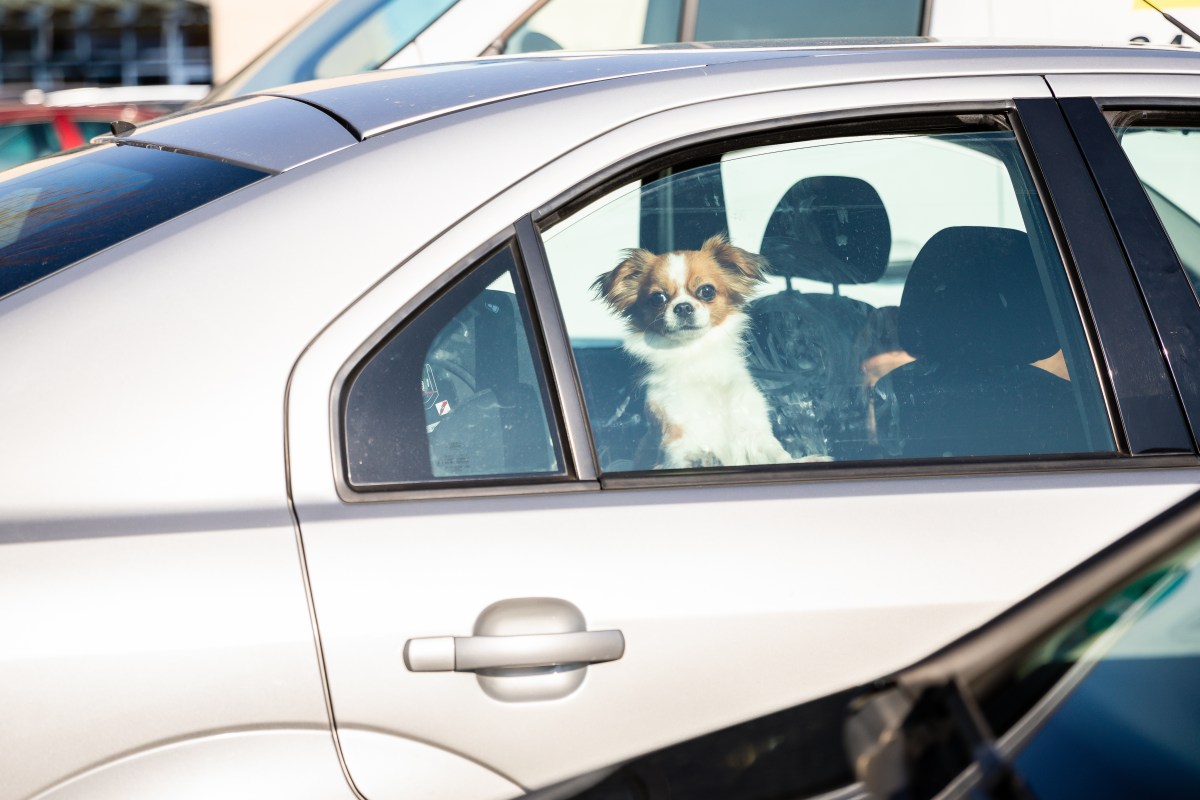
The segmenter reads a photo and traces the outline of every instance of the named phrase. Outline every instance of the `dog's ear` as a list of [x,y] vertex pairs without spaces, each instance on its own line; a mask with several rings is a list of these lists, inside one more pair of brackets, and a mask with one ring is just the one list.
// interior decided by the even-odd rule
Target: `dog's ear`
[[624,251],[625,258],[616,268],[599,276],[591,286],[597,297],[604,300],[615,310],[622,313],[636,303],[641,280],[654,256],[646,250],[632,248]]
[[704,242],[700,251],[708,253],[727,274],[732,288],[740,294],[747,296],[753,293],[755,285],[765,281],[768,268],[767,260],[761,256],[730,244],[725,234],[721,233],[713,236]]

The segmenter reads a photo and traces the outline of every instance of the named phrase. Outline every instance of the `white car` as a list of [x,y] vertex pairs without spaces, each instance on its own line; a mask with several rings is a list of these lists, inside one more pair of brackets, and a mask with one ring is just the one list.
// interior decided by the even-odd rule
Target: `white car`
[[285,84],[382,68],[404,68],[484,56],[554,50],[578,51],[623,49],[642,45],[740,40],[831,39],[838,37],[932,37],[940,39],[1027,40],[1031,37],[1059,42],[1120,43],[1129,41],[1196,45],[1180,25],[1200,26],[1200,20],[1193,0],[1157,3],[1174,13],[1168,18],[1147,3],[1133,0],[838,0],[830,3],[804,0],[545,0],[327,0],[231,78],[215,87],[204,102],[215,102]]
[[[500,800],[603,772],[647,753],[865,683],[960,636],[1194,490],[1200,481],[1196,188],[1200,118],[1200,54],[1175,49],[845,45],[811,48],[688,48],[601,55],[509,57],[308,83],[117,130],[92,146],[0,173],[0,483],[0,799],[243,797]],[[822,772],[785,771],[778,796],[807,796],[846,781],[848,768],[835,759]],[[758,796],[731,784],[721,797]]]

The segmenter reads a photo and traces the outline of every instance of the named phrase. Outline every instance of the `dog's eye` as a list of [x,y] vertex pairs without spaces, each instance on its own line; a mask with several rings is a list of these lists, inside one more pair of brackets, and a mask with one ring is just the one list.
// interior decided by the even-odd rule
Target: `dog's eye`
[[706,283],[698,288],[695,293],[696,297],[701,300],[707,302],[711,302],[716,296],[717,292],[714,286]]
[[666,305],[669,299],[666,294],[660,291],[661,292],[654,292],[648,296],[648,300],[651,306],[656,308],[660,308]]

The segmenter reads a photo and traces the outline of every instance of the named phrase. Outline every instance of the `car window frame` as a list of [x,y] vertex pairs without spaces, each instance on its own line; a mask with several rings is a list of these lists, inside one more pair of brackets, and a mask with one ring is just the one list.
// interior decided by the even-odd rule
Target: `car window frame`
[[1124,101],[1107,103],[1089,98],[1067,97],[1061,101],[1084,158],[1100,190],[1109,214],[1117,226],[1135,277],[1143,294],[1169,369],[1177,387],[1194,439],[1200,440],[1200,370],[1190,355],[1200,351],[1200,303],[1168,232],[1144,189],[1132,163],[1125,154],[1111,127],[1116,118],[1129,112],[1162,113],[1190,111],[1193,119],[1200,125],[1200,96],[1189,105],[1184,100],[1173,103]]
[[[538,310],[525,254],[518,238],[516,225],[496,234],[444,273],[440,279],[427,285],[383,324],[345,360],[335,379],[330,421],[336,466],[334,478],[338,495],[348,502],[433,498],[447,495],[485,496],[586,489],[589,472],[579,469],[574,443],[569,436],[559,394],[557,377],[548,357],[549,348],[545,342],[545,326]],[[523,310],[529,314],[527,330],[531,355],[545,384],[540,386],[546,419],[555,452],[561,463],[559,472],[539,474],[449,477],[426,482],[392,482],[358,486],[351,482],[348,461],[349,452],[345,432],[347,402],[356,377],[394,336],[403,335],[405,326],[452,291],[477,268],[483,267],[492,256],[505,248],[510,248],[514,259],[514,287]]]
[[[803,112],[792,117],[761,119],[677,135],[669,141],[622,148],[624,154],[540,202],[531,196],[530,211],[518,215],[509,225],[442,273],[441,278],[419,289],[345,359],[330,388],[328,403],[335,486],[339,499],[350,503],[558,493],[569,491],[748,485],[884,478],[941,477],[1099,471],[1197,466],[1196,449],[1133,454],[1125,436],[1126,419],[1110,376],[1121,363],[1100,347],[1098,329],[1112,326],[1111,321],[1097,322],[1083,284],[1080,262],[1066,234],[1070,226],[1064,224],[1019,107],[1021,101],[1006,96],[992,99],[935,101],[917,99]],[[1009,114],[1017,140],[1057,246],[1092,356],[1117,446],[1113,453],[1061,455],[962,457],[743,467],[670,474],[600,475],[594,455],[578,374],[538,231],[567,207],[584,205],[620,183],[622,176],[655,160],[674,160],[679,153],[707,147],[726,149],[728,141],[778,132],[782,128],[849,126],[865,121],[937,114],[998,114]],[[517,484],[481,486],[456,482],[433,488],[398,488],[364,493],[349,486],[340,463],[344,456],[338,412],[347,374],[364,354],[431,297],[496,246],[511,237],[533,301],[531,305],[539,357],[543,359],[569,478],[552,482],[539,478]],[[1065,126],[1048,137],[1052,141],[1071,148],[1076,160],[1081,158]],[[1139,306],[1143,301],[1132,282],[1118,293]],[[1174,387],[1168,382],[1161,388],[1177,401]],[[1092,186],[1092,202],[1101,202]],[[1057,100],[1043,98],[1057,109]],[[1116,229],[1106,231],[1116,241]]]
[[[1200,364],[1195,364],[1192,331],[1200,325],[1200,306],[1181,289],[1189,281],[1171,240],[1112,131],[1108,116],[1131,111],[1191,111],[1200,116],[1200,76],[1189,73],[1125,74],[1115,73],[1048,74],[1045,80],[1059,99],[1079,103],[1076,125],[1084,135],[1079,149],[1100,188],[1106,192],[1115,227],[1132,248],[1130,268],[1144,291],[1142,296],[1173,380],[1183,387],[1180,402],[1184,405],[1193,438],[1200,443],[1200,409],[1193,391],[1200,385]],[[1103,132],[1093,116],[1089,127],[1084,122],[1094,113],[1101,118]],[[1158,269],[1158,263],[1173,264],[1169,269]],[[1143,237],[1141,241],[1132,238],[1135,233]],[[1156,254],[1162,261],[1152,261]]]
[[[1079,263],[1065,234],[1058,208],[1053,202],[1034,145],[1026,131],[1017,100],[1010,103],[870,109],[810,116],[787,127],[776,122],[736,127],[670,142],[645,150],[612,166],[582,186],[577,193],[565,192],[530,215],[539,232],[629,180],[632,173],[695,160],[697,153],[736,149],[735,141],[776,134],[783,128],[848,132],[864,124],[871,126],[882,120],[899,128],[901,119],[950,114],[1007,114],[1058,250],[1091,353],[1117,448],[1112,453],[961,457],[926,459],[888,459],[875,462],[830,462],[810,464],[763,465],[690,471],[686,474],[657,472],[600,474],[602,488],[642,488],[667,485],[722,485],[742,483],[941,474],[1001,473],[1059,469],[1101,469],[1131,465],[1134,461],[1117,392],[1109,378],[1113,370],[1098,337],[1097,328],[1080,274]],[[1141,460],[1152,454],[1165,465],[1195,464],[1192,447],[1186,450],[1138,455]],[[564,337],[561,345],[571,350],[565,329],[546,335]],[[579,382],[577,368],[559,378]],[[540,260],[535,268],[548,271],[548,265]],[[556,316],[562,315],[555,296]]]

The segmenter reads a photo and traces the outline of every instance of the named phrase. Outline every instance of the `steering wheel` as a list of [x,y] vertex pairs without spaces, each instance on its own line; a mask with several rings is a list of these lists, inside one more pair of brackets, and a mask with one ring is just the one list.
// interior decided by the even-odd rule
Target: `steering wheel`
[[468,371],[459,364],[443,359],[435,357],[427,357],[426,362],[427,365],[441,370],[459,379],[473,392],[476,390],[475,379],[474,375]]

